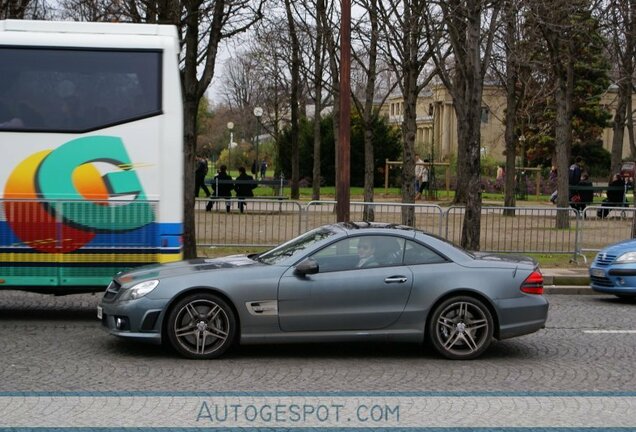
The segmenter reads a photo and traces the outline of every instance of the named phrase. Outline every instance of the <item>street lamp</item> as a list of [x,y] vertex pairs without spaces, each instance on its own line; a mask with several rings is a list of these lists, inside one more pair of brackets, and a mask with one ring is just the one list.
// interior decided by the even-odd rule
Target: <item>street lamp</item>
[[263,114],[263,109],[260,107],[254,107],[253,113],[257,120],[257,124],[256,147],[256,152],[255,173],[255,177],[258,181],[259,172],[260,172],[259,149],[260,124],[260,118]]
[[233,141],[233,133],[234,123],[232,122],[227,122],[227,127],[230,132],[230,139],[228,147],[228,169],[230,168],[231,164],[231,149]]

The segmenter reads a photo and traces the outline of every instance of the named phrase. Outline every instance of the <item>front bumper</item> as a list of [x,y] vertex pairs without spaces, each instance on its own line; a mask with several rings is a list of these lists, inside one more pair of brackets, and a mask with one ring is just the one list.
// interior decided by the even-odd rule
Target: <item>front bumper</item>
[[161,329],[164,315],[165,305],[165,300],[153,300],[143,297],[138,299],[127,301],[106,302],[102,300],[97,308],[101,308],[101,317],[102,327],[110,334],[119,337],[147,341],[153,343],[160,344],[162,339],[161,334]]
[[590,276],[590,285],[593,290],[598,292],[619,295],[636,295],[636,268],[631,264],[604,266],[598,266],[593,263],[589,270]]

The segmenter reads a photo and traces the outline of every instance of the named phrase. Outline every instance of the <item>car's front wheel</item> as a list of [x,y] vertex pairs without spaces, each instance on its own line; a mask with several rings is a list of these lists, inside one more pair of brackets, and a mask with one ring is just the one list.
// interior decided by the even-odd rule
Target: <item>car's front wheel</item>
[[210,359],[219,357],[227,351],[233,343],[236,332],[236,317],[231,307],[219,296],[209,293],[196,293],[184,298],[176,303],[169,313],[166,330],[169,341],[176,351],[186,357],[196,359]]
[[446,357],[452,359],[464,360],[476,358],[484,352],[490,344],[493,336],[494,328],[492,316],[488,308],[480,301],[472,297],[464,296],[457,296],[446,300],[436,307],[431,316],[428,327],[430,341],[437,352]]

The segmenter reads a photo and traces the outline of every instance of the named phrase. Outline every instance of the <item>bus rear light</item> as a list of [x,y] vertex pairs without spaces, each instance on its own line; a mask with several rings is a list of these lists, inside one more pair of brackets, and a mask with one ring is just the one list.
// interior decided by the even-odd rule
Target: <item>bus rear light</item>
[[544,291],[543,283],[544,283],[542,274],[538,271],[533,271],[524,281],[519,289],[523,292],[529,294],[543,295]]

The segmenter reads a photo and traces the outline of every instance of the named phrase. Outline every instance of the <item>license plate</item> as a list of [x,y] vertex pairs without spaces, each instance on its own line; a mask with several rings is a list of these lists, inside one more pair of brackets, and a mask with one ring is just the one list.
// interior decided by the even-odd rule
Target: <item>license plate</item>
[[597,277],[605,277],[605,271],[601,269],[591,269],[591,275]]
[[102,308],[101,306],[97,306],[97,317],[100,321],[102,318]]

